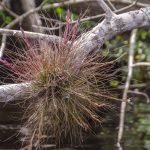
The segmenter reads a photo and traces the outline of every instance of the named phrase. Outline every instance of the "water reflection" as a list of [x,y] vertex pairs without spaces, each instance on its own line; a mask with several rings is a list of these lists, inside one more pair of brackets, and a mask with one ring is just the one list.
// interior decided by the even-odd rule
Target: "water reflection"
[[[63,148],[58,150],[150,150],[150,106],[149,104],[139,103],[140,104],[135,104],[134,107],[128,106],[126,114],[125,129],[122,145],[118,148],[116,144],[117,140],[118,124],[118,120],[119,112],[117,117],[117,113],[113,114],[113,116],[108,122],[103,124],[100,133],[96,136],[91,137],[82,145],[80,147],[78,146],[71,148]],[[0,116],[2,117],[4,116],[4,112],[8,114],[7,119],[5,116],[5,121],[1,119],[0,120],[0,149],[20,149],[21,145],[21,143],[19,143],[19,137],[16,136],[17,130],[18,129],[13,129],[9,128],[7,129],[3,128],[2,124],[7,123],[8,125],[13,122],[10,119],[9,123],[8,121],[11,117],[12,114],[4,111],[8,111],[8,109],[1,107]],[[17,122],[14,122],[14,126],[12,127],[17,127]],[[12,111],[14,109],[8,108]]]

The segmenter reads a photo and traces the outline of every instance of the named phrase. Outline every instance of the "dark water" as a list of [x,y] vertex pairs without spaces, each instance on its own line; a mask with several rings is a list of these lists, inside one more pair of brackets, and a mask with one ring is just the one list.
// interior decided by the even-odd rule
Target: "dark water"
[[[150,150],[150,104],[139,103],[132,106],[128,106],[126,114],[125,129],[123,141],[122,145],[123,149],[124,150]],[[1,104],[0,107],[0,150],[7,149],[20,149],[21,145],[19,141],[19,137],[17,133],[19,129],[20,128],[18,119],[21,115],[20,111],[18,107],[19,106],[11,105],[6,104],[8,105]],[[58,149],[61,150],[117,150],[116,143],[118,127],[118,118],[119,114],[119,113],[112,114],[113,117],[106,123],[102,124],[101,132],[96,136],[91,137],[82,145],[79,147]]]

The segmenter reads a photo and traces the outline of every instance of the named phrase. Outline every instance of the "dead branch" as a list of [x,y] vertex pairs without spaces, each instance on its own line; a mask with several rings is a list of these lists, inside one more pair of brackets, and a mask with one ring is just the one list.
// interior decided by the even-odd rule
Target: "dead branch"
[[106,1],[101,0],[97,0],[97,1],[100,6],[104,11],[106,14],[106,20],[108,21],[112,20],[111,19],[115,14],[113,12],[105,2]]
[[139,63],[135,63],[134,62],[133,67],[142,66],[150,66],[150,63],[148,62],[137,62]]
[[[81,3],[85,1],[83,0],[69,0],[64,2],[58,3],[48,4],[43,6],[43,4],[33,9],[32,9],[25,13],[20,16],[14,20],[8,25],[7,24],[7,29],[10,28],[11,28],[15,25],[23,20],[30,15],[37,12],[41,10],[45,10],[58,7],[66,5],[72,5],[70,4]],[[85,0],[88,1],[93,1],[91,0]]]
[[145,97],[148,104],[150,102],[150,98],[149,97],[146,93],[137,91],[133,90],[135,91],[128,90],[128,93],[139,95],[141,95]]
[[[124,4],[129,5],[133,3],[133,0],[109,0],[113,3],[120,3]],[[136,1],[136,6],[141,7],[149,7],[150,5],[145,3],[137,2]]]
[[115,12],[116,9],[115,7],[110,0],[107,0],[107,2]]
[[[7,36],[8,35],[4,34],[3,33],[2,38],[0,50],[0,60],[3,56],[4,50],[6,45],[7,37]],[[12,11],[6,6],[5,5],[3,2],[0,2],[0,7],[1,5],[4,9],[6,11],[15,18],[19,17],[17,14]]]
[[108,21],[105,19],[95,27],[87,33],[83,34],[79,40],[79,43],[82,39],[82,44],[81,42],[80,47],[77,52],[80,55],[78,59],[79,62],[83,61],[90,52],[94,50],[99,50],[104,43],[105,41],[109,40],[116,35],[135,28],[145,27],[150,25],[150,15],[147,14],[150,14],[150,7],[146,7],[148,8],[143,8],[139,10],[129,12],[117,15],[114,16],[116,17],[111,18],[110,22],[106,22]]
[[[24,33],[25,33],[27,37],[35,39],[48,40],[52,42],[54,42],[58,43],[60,40],[62,38],[54,35],[51,35],[39,33],[34,32],[24,31]],[[5,29],[1,28],[0,27],[0,32],[1,34],[5,34],[18,37],[22,37],[22,32],[18,30]]]
[[10,102],[15,100],[16,101],[24,99],[27,97],[27,92],[31,84],[29,83],[21,83],[19,84],[15,84],[1,85],[0,88],[0,102]]
[[6,44],[7,37],[6,34],[3,34],[2,37],[0,49],[0,60],[3,56],[3,55]]
[[[134,48],[136,37],[137,30],[135,29],[134,29],[131,34],[130,43],[129,54],[128,69],[129,70],[128,73],[126,81],[125,88],[124,90],[122,99],[126,100],[127,101],[128,98],[127,97],[128,92],[130,85],[131,80],[133,71],[133,67],[132,67],[134,60]],[[121,103],[120,114],[119,130],[118,133],[118,141],[117,145],[119,149],[120,150],[122,150],[122,148],[120,144],[120,143],[122,139],[124,128],[125,113],[126,107],[126,102],[123,102]]]
[[9,14],[15,18],[19,17],[19,15],[18,15],[11,10],[1,2],[0,1],[0,6],[2,6],[4,10],[8,12]]

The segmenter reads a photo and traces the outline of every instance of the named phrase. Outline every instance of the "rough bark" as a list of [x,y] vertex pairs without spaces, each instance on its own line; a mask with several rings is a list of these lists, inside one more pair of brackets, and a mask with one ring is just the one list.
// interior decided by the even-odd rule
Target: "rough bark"
[[[35,39],[44,40],[49,40],[49,41],[58,43],[62,38],[55,35],[51,35],[45,34],[34,32],[24,31],[24,32],[26,36],[27,37]],[[0,28],[0,34],[4,34],[17,37],[22,37],[23,35],[22,31],[16,30],[12,30],[8,29]]]
[[89,32],[84,34],[84,35],[78,40],[83,42],[80,42],[80,46],[78,52],[80,55],[78,59],[79,62],[83,60],[84,60],[89,53],[94,50],[99,50],[104,43],[105,41],[109,40],[116,35],[120,33],[122,33],[126,31],[131,30],[135,28],[146,27],[150,26],[150,7],[146,7],[148,8],[143,8],[139,10],[133,11],[132,11],[118,15],[116,15],[109,21],[108,21],[105,19],[99,24],[90,31]]
[[27,91],[28,91],[31,84],[29,83],[22,83],[20,84],[12,84],[4,85],[0,86],[0,102],[10,102],[16,100],[14,101],[22,100],[26,98],[27,98]]

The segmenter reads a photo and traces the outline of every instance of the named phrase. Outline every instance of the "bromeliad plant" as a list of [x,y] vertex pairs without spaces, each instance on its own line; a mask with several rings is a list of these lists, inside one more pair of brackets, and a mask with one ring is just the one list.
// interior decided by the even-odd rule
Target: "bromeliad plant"
[[110,92],[107,86],[109,81],[113,78],[112,70],[113,70],[114,61],[109,62],[99,53],[92,53],[82,62],[76,65],[77,53],[82,41],[78,42],[78,35],[77,31],[80,20],[72,26],[70,23],[70,15],[67,15],[66,20],[66,26],[62,38],[59,43],[51,42],[47,39],[47,41],[37,40],[36,44],[31,43],[22,30],[23,38],[26,44],[26,48],[20,53],[15,53],[16,59],[10,63],[5,60],[2,61],[10,70],[14,72],[14,81],[19,82],[31,82],[30,93],[29,99],[25,101],[28,105],[25,115],[26,119],[25,126],[30,129],[31,133],[27,138],[28,149],[32,149],[34,147],[38,149],[42,148],[42,144],[49,143],[49,137],[52,143],[54,143],[58,146],[63,143],[74,144],[82,142],[84,138],[84,134],[94,132],[94,127],[101,124],[104,120],[102,111],[110,108],[111,104],[110,99],[115,99],[110,96]]

